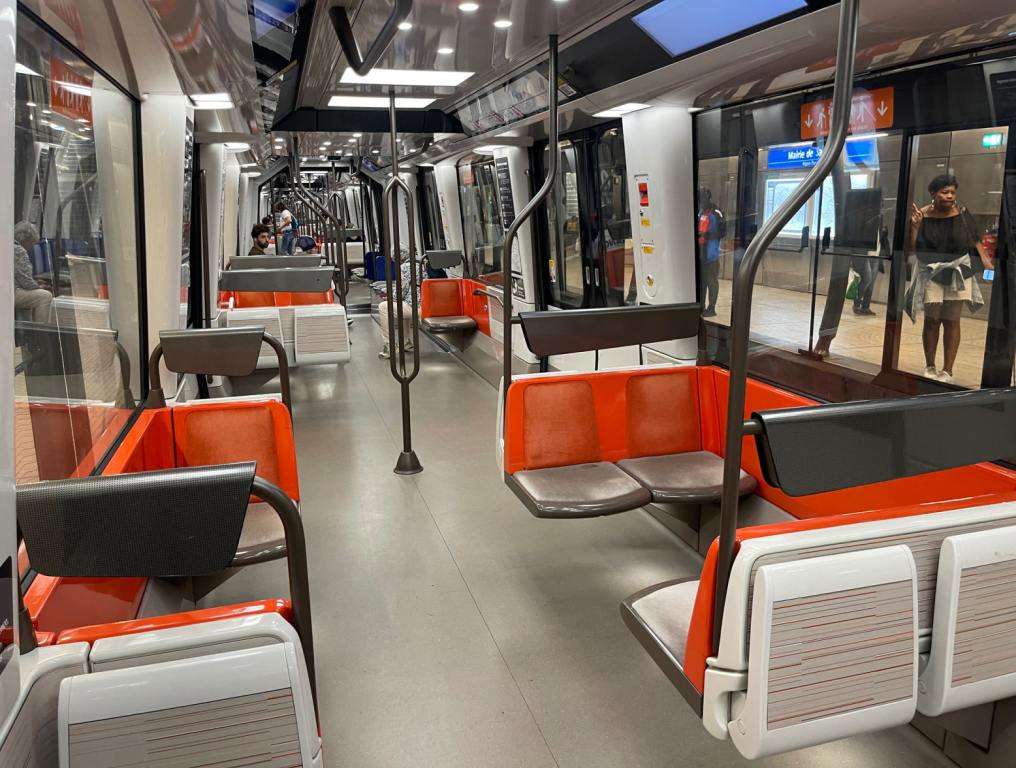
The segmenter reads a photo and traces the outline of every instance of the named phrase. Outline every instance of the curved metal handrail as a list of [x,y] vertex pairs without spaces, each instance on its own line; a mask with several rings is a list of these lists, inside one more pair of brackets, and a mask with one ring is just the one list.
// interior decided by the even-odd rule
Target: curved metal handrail
[[351,69],[359,75],[364,75],[375,66],[398,31],[398,25],[409,16],[413,8],[413,0],[395,0],[391,13],[365,56],[361,55],[346,8],[341,6],[332,7],[328,12],[341,46]]
[[725,601],[734,555],[739,500],[738,485],[745,427],[744,415],[752,298],[756,273],[763,255],[777,235],[821,184],[839,159],[849,127],[857,33],[859,0],[841,0],[831,124],[827,143],[820,159],[798,187],[776,211],[751,242],[736,270],[733,288],[731,323],[730,367],[719,546],[712,644],[714,652],[718,650]]
[[349,278],[348,255],[346,236],[346,223],[344,217],[340,216],[338,198],[336,194],[330,194],[328,197],[328,203],[327,207],[334,221],[338,222],[337,236],[338,240],[337,244],[339,260],[339,266],[341,274],[341,281],[343,285],[342,293],[344,297],[348,295],[349,285]]
[[[506,403],[512,376],[512,248],[519,229],[545,199],[556,184],[559,161],[559,130],[558,113],[559,95],[557,86],[558,54],[558,35],[549,35],[549,67],[548,71],[549,119],[548,146],[552,148],[549,154],[549,165],[546,178],[541,187],[517,216],[506,234],[502,255],[503,289],[504,295],[502,299],[503,349],[503,396]],[[502,422],[502,438],[504,434],[504,422]],[[502,408],[503,415],[507,409]]]
[[401,250],[398,210],[399,203],[397,191],[402,190],[408,201],[412,200],[411,191],[399,174],[396,123],[395,92],[391,88],[389,96],[390,139],[393,153],[392,176],[385,184],[382,196],[383,226],[382,230],[383,250],[387,258],[385,271],[390,359],[390,366],[393,377],[399,382],[401,390],[403,433],[403,451],[395,469],[397,474],[414,474],[422,470],[412,446],[410,397],[409,386],[420,372],[418,269],[416,258],[415,219],[412,205],[407,205],[408,242],[410,273],[411,330],[413,341],[413,363],[411,371],[407,371],[406,358],[403,300],[405,288],[402,281]]
[[307,670],[313,700],[317,705],[315,664],[306,539],[301,517],[295,504],[286,492],[268,480],[255,475],[251,488],[251,493],[271,506],[278,515],[283,526],[286,545],[287,570],[290,594],[291,622],[300,639]]

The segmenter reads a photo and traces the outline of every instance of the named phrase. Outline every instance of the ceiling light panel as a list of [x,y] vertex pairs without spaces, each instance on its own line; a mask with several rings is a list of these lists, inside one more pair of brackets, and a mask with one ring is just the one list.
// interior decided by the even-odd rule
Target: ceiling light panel
[[375,68],[363,76],[357,75],[351,68],[347,68],[343,74],[340,82],[347,84],[447,87],[454,87],[459,85],[474,74],[473,72],[404,69],[389,69]]
[[594,118],[617,118],[624,115],[650,108],[652,105],[637,103],[626,103],[605,111],[593,114]]
[[220,92],[219,93],[201,94],[195,94],[190,96],[195,109],[233,109],[234,105],[230,96],[228,93]]
[[[329,98],[328,106],[334,108],[387,108],[389,104],[389,97],[356,96],[348,95],[334,95]],[[396,107],[402,109],[424,109],[434,102],[435,98],[411,97],[396,97],[395,102]]]

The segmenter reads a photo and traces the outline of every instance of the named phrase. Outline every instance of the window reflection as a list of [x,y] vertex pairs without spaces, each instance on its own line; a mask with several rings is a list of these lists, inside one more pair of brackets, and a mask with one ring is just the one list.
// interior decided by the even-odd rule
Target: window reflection
[[140,390],[141,355],[135,213],[134,105],[123,93],[23,15],[18,18],[14,232],[15,248],[16,442],[18,483],[91,473],[126,421]]
[[496,174],[493,160],[474,160],[465,162],[458,167],[460,200],[466,256],[472,276],[501,272],[501,250],[505,234],[498,199]]

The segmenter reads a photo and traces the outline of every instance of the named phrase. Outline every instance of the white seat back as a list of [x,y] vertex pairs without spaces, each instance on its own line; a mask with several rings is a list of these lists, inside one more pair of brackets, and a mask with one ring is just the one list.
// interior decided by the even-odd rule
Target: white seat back
[[913,718],[917,697],[917,575],[913,556],[906,546],[889,547],[762,566],[757,573],[753,598],[747,692],[735,702],[728,731],[737,749],[749,759],[824,743],[860,733],[905,724]]
[[951,536],[944,540],[939,563],[930,656],[920,680],[919,711],[928,716],[934,716],[1016,695],[1016,545],[1016,526],[1001,529]]
[[350,349],[345,310],[340,304],[297,306],[293,308],[295,316],[294,329],[294,356],[296,364],[308,364],[345,362],[350,359]]

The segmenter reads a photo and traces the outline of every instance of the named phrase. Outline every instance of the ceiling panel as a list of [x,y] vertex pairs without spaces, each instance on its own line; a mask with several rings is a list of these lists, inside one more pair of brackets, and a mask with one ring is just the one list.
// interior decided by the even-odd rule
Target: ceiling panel
[[[548,34],[556,32],[565,40],[601,23],[607,18],[632,12],[650,0],[478,0],[479,10],[467,14],[458,8],[460,0],[416,0],[410,19],[411,29],[399,32],[377,66],[383,68],[467,71],[476,74],[457,88],[397,88],[397,92],[407,94],[432,94],[446,99],[454,94],[461,96],[539,55],[546,49]],[[346,67],[326,13],[319,9],[315,22],[309,67],[305,75],[300,102],[304,106],[325,107],[332,92],[384,94],[386,86],[341,85],[340,80]],[[346,5],[353,16],[353,28],[361,51],[366,51],[382,27],[391,10],[390,0],[364,0]],[[493,27],[496,20],[510,21],[512,26],[502,29]],[[452,49],[450,54],[437,53],[442,49]]]

